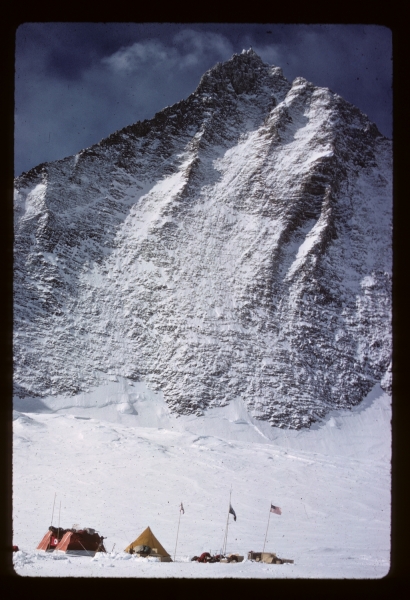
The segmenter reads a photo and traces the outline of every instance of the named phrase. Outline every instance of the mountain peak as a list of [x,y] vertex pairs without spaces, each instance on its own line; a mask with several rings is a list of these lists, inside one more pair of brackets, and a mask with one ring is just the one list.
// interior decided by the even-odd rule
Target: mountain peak
[[[296,78],[292,87],[278,68],[266,64],[251,48],[208,70],[190,98],[158,113],[151,121],[135,124],[82,153],[33,170],[16,182],[15,204],[14,351],[15,395],[20,397],[74,395],[114,381],[112,377],[161,395],[173,413],[199,415],[206,409],[236,403],[256,418],[269,421],[273,426],[301,428],[323,417],[328,411],[357,405],[377,382],[390,387],[391,329],[391,143],[373,132],[364,116],[328,91]],[[130,392],[130,402],[121,401],[119,410],[131,415],[137,396]]]
[[259,55],[251,48],[247,50],[243,50],[241,54],[235,54],[228,60],[222,63],[218,63],[203,75],[197,88],[197,92],[202,93],[208,93],[221,92],[222,90],[233,91],[237,94],[248,93],[256,93],[261,89],[262,85],[267,84],[271,87],[283,88],[284,85],[290,88],[290,84],[284,77],[281,69],[271,66],[263,61]]
[[244,49],[242,50],[241,55],[252,55],[258,58],[261,58],[257,54],[253,49],[251,46],[248,50]]

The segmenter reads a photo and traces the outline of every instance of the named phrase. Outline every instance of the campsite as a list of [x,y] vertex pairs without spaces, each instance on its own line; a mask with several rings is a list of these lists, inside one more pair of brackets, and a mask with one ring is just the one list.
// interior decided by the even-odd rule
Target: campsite
[[[136,406],[137,416],[118,412],[124,383],[111,382],[105,389],[86,396],[46,400],[42,412],[36,412],[34,402],[15,407],[13,425],[13,542],[20,550],[12,553],[15,571],[20,576],[128,577],[305,578],[383,577],[390,569],[390,506],[391,400],[377,386],[359,408],[334,412],[311,429],[298,431],[273,429],[248,417],[238,405],[213,410],[201,418],[172,417],[158,395],[145,396]],[[50,525],[55,494],[54,527],[79,524],[78,529],[93,528],[104,537],[105,552],[97,552],[93,557],[36,550]],[[149,527],[173,562],[161,562],[154,556],[138,556],[124,551]],[[234,563],[201,563],[190,559],[207,551],[212,557],[222,552],[232,487],[231,503],[237,518],[229,517],[226,554],[239,554],[245,560]],[[265,551],[295,563],[269,564],[247,558],[250,551],[261,552],[265,543]],[[281,508],[281,515],[270,513],[271,503]]]

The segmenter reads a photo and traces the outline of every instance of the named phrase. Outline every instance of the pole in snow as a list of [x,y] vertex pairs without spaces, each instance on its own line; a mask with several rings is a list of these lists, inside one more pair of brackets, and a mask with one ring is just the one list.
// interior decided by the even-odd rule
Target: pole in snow
[[[54,510],[56,495],[56,493],[55,493],[53,505],[51,521],[51,525],[52,527],[53,520]],[[47,544],[46,551],[48,550],[51,542],[51,534],[49,537],[49,540]]]
[[267,536],[269,524],[271,511],[272,502],[271,501],[270,507],[268,519],[268,522],[265,537],[263,548],[263,551],[261,552],[264,552],[266,543]]
[[51,521],[51,525],[53,524],[54,508],[55,507],[56,493],[55,493],[53,505],[52,514]]
[[182,502],[181,502],[179,514],[178,526],[177,530],[176,543],[174,553],[174,561],[175,563],[175,559],[177,546],[179,531],[181,515],[184,511]]
[[231,500],[232,486],[231,484],[230,495],[228,511],[227,521],[226,525],[224,541],[223,550],[223,554],[224,556],[226,552],[227,540],[229,523],[229,517],[231,505]]
[[61,501],[60,499],[59,512],[58,529],[58,534],[57,539],[59,539],[60,522],[61,508]]

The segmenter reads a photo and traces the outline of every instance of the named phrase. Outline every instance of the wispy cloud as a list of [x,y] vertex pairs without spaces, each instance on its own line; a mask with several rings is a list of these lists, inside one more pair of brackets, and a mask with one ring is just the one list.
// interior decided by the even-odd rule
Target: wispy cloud
[[16,62],[16,86],[15,165],[17,174],[42,162],[63,158],[97,142],[114,131],[139,120],[153,117],[156,112],[188,96],[196,88],[203,73],[214,65],[252,46],[265,62],[282,67],[285,76],[290,80],[300,75],[318,85],[329,87],[363,110],[388,134],[391,123],[389,109],[391,102],[391,35],[381,27],[333,26],[271,26],[215,24],[203,25],[164,25],[96,24],[26,24],[18,30]]
[[186,29],[173,37],[171,44],[165,44],[158,39],[135,43],[121,48],[112,54],[101,59],[101,64],[106,66],[113,72],[128,74],[148,68],[155,69],[173,68],[179,71],[188,68],[196,68],[203,63],[207,63],[211,59],[215,61],[228,59],[234,53],[232,45],[225,36],[211,32],[198,32],[191,29]]
[[154,68],[164,64],[165,62],[173,64],[177,58],[177,51],[171,48],[168,48],[159,41],[148,41],[143,43],[137,42],[127,47],[123,47],[111,55],[101,59],[101,64],[107,66],[111,71],[115,72],[128,74],[147,67]]
[[198,32],[192,29],[186,29],[174,36],[173,40],[180,48],[180,53],[184,56],[184,60],[186,65],[190,64],[195,65],[199,64],[207,57],[211,57],[217,61],[221,61],[226,60],[231,57],[234,52],[234,48],[228,38],[220,34],[208,31],[202,32]]

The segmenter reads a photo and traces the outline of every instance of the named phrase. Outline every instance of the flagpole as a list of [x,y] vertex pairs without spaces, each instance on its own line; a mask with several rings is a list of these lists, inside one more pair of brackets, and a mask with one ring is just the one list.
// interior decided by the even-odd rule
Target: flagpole
[[[175,559],[177,546],[178,537],[180,524],[181,514],[181,509],[180,507],[179,515],[178,526],[177,530],[176,543],[174,553],[174,561],[175,563]],[[181,504],[182,506],[182,501]]]
[[54,509],[55,505],[56,493],[55,494],[54,499],[52,512],[51,525],[53,524]]
[[230,498],[229,503],[227,520],[225,532],[224,544],[223,551],[223,555],[225,555],[226,551],[227,542],[228,530],[229,522],[229,518],[231,503],[231,497],[232,487],[231,485],[230,494]]
[[[52,526],[54,511],[55,502],[56,496],[56,491],[55,494],[54,499],[52,512],[51,525]],[[47,544],[46,551],[48,550],[51,542],[51,536],[50,534],[49,540]]]
[[272,501],[270,507],[269,511],[268,522],[266,531],[264,544],[262,552],[264,552],[266,543],[267,536],[269,524],[271,511]]
[[61,508],[61,501],[60,499],[59,511],[59,515],[58,528],[58,532],[57,539],[59,539],[60,522]]

